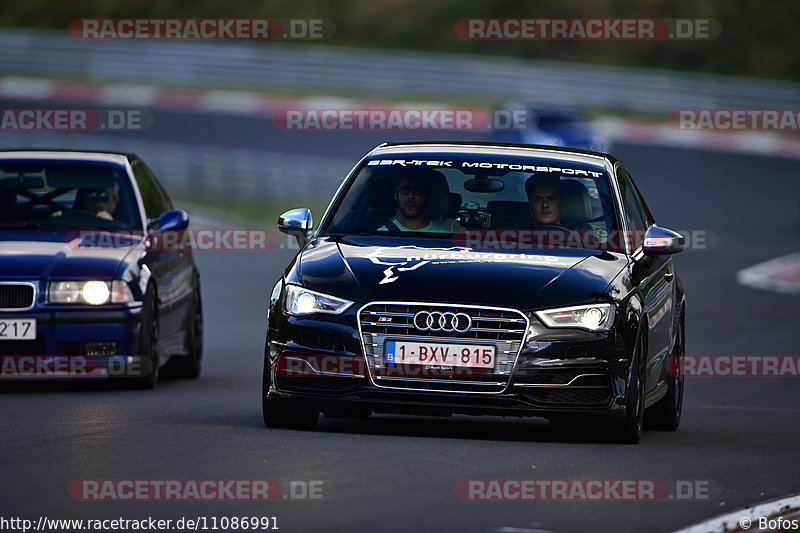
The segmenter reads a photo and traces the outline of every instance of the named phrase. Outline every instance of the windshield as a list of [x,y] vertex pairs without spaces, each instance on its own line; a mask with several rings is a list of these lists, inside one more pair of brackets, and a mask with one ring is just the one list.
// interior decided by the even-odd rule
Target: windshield
[[117,165],[97,163],[46,161],[0,161],[0,228],[57,229],[142,229],[140,217],[131,184],[125,169]]
[[321,234],[340,235],[376,235],[456,239],[480,237],[482,243],[503,239],[507,244],[511,241],[582,248],[598,248],[622,252],[625,248],[614,238],[618,225],[607,174],[594,167],[556,167],[553,161],[505,161],[492,163],[468,161],[431,161],[441,165],[413,164],[413,160],[367,160],[338,199],[322,227]]

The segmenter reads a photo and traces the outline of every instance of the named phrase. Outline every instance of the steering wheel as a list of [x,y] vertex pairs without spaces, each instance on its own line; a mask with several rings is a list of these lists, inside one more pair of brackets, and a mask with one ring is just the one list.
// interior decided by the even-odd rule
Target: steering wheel
[[580,234],[574,230],[558,224],[553,224],[549,223],[547,224],[542,224],[535,227],[533,231],[551,229],[562,230],[570,234],[568,240],[572,241],[573,238],[578,240],[578,242],[582,242]]
[[115,219],[110,220],[97,216],[94,212],[81,209],[69,209],[60,216],[50,220],[57,221],[62,221],[67,225],[72,225],[81,226],[80,221],[87,219],[91,219],[91,223],[86,222],[87,227],[90,223],[92,229],[124,229],[126,225]]
[[573,231],[568,228],[564,226],[557,224],[553,224],[547,223],[549,224],[542,224],[538,225],[534,228],[532,229],[561,229],[569,231]]

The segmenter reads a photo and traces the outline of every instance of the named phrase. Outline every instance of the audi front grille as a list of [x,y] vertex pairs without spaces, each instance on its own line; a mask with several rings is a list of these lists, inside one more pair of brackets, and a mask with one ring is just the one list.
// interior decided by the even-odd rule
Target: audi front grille
[[[442,392],[489,393],[503,392],[508,386],[529,322],[524,314],[515,309],[445,304],[397,302],[377,302],[364,305],[358,312],[359,326],[369,370],[369,376],[375,386],[385,388]],[[385,346],[387,340],[416,342],[447,343],[470,345],[493,345],[496,354],[494,367],[483,372],[456,373],[450,376],[440,373],[401,375],[392,371],[386,361]]]

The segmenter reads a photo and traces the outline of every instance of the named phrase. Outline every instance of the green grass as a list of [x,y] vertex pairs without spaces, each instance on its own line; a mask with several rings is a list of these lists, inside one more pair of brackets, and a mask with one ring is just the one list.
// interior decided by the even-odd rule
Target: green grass
[[[796,32],[796,22],[800,16],[800,3],[795,0],[774,0],[767,2],[756,0],[649,0],[645,2],[626,2],[622,0],[562,0],[558,2],[543,0],[474,0],[468,4],[455,0],[384,0],[380,2],[307,0],[272,0],[268,2],[231,2],[227,0],[138,0],[131,2],[108,0],[85,0],[81,2],[54,2],[50,0],[27,0],[23,2],[6,1],[0,11],[0,26],[51,28],[65,32],[72,19],[87,17],[121,18],[126,17],[161,18],[179,17],[246,18],[326,18],[336,25],[335,35],[324,41],[303,41],[309,44],[448,52],[628,66],[636,66],[792,80],[800,80],[800,32]],[[467,17],[512,18],[650,18],[654,17],[713,19],[721,25],[721,34],[710,40],[576,41],[548,40],[464,40],[453,31],[456,21]],[[392,65],[375,65],[375,75],[380,75],[380,70]],[[272,43],[262,43],[266,55]]]

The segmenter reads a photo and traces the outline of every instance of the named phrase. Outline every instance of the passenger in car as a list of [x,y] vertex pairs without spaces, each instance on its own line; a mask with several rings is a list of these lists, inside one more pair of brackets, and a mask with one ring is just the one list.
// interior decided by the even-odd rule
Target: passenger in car
[[379,227],[376,231],[407,232],[449,232],[449,230],[439,223],[429,220],[426,214],[426,208],[431,198],[431,186],[428,180],[414,175],[404,175],[397,180],[394,189],[394,198],[397,204],[397,214]]

